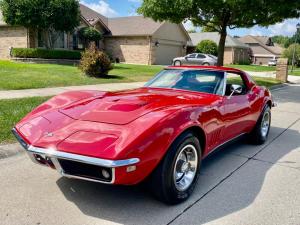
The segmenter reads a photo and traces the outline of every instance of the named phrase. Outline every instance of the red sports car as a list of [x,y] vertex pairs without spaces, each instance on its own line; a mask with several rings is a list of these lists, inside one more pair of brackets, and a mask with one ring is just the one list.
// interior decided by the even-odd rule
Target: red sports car
[[57,170],[62,176],[115,185],[133,185],[146,180],[156,196],[163,201],[172,204],[178,203],[186,199],[191,195],[199,175],[201,160],[224,144],[245,134],[249,135],[253,143],[261,144],[265,142],[269,133],[271,118],[271,109],[274,105],[270,91],[266,88],[257,85],[247,73],[236,69],[221,67],[194,66],[185,66],[177,67],[173,66],[165,69],[158,74],[143,87],[137,89],[115,92],[89,91],[73,91],[64,93],[53,98],[36,108],[17,124],[13,130],[16,137],[34,162]]

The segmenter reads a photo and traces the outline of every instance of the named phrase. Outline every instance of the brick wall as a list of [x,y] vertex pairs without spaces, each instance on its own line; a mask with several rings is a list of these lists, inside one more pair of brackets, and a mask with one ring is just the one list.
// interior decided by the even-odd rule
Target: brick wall
[[10,57],[9,54],[9,47],[27,47],[27,29],[22,27],[0,27],[0,59],[6,59]]
[[104,40],[105,45],[105,49],[108,54],[112,55],[114,59],[119,57],[120,62],[132,63],[137,64],[148,64],[149,62],[150,51],[149,38],[145,37],[109,37]]

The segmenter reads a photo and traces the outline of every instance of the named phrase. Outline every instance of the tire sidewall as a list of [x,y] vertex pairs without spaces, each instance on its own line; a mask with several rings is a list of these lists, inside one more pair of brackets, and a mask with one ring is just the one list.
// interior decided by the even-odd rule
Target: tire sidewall
[[[170,148],[168,153],[164,161],[163,169],[165,185],[165,191],[169,193],[164,193],[165,196],[168,196],[168,202],[175,204],[181,202],[185,200],[190,196],[194,189],[200,174],[201,158],[201,149],[199,141],[192,133],[187,133],[182,135],[174,142]],[[182,191],[177,190],[174,181],[174,169],[177,157],[183,147],[189,144],[191,144],[197,149],[198,163],[196,173],[194,179],[192,183],[186,190]]]

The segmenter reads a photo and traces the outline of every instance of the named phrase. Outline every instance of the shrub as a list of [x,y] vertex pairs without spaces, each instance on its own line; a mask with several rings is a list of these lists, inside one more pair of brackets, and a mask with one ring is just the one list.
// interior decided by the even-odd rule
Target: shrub
[[62,50],[50,50],[46,49],[28,48],[13,48],[11,52],[11,54],[13,57],[22,58],[34,58],[53,59],[68,59],[77,60],[81,58],[81,53],[80,51]]
[[112,65],[110,60],[106,53],[103,52],[97,49],[94,43],[92,43],[89,48],[85,50],[82,54],[82,56],[79,67],[86,75],[95,77],[99,77],[107,75],[110,69],[111,70],[112,69]]
[[207,54],[211,54],[216,56],[218,52],[218,48],[217,44],[213,41],[209,40],[204,40],[199,43],[198,44],[196,47],[196,52],[201,53]]
[[250,65],[251,64],[251,60],[249,59],[244,59],[246,60],[241,60],[236,64],[241,65]]

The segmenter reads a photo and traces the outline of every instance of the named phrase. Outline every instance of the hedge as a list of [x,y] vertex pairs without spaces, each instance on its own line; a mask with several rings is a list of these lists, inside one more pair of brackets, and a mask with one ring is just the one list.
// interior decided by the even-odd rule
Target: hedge
[[79,51],[65,50],[50,50],[46,49],[28,48],[13,48],[11,52],[12,57],[21,58],[34,58],[53,59],[68,59],[77,60],[81,59],[81,52]]

